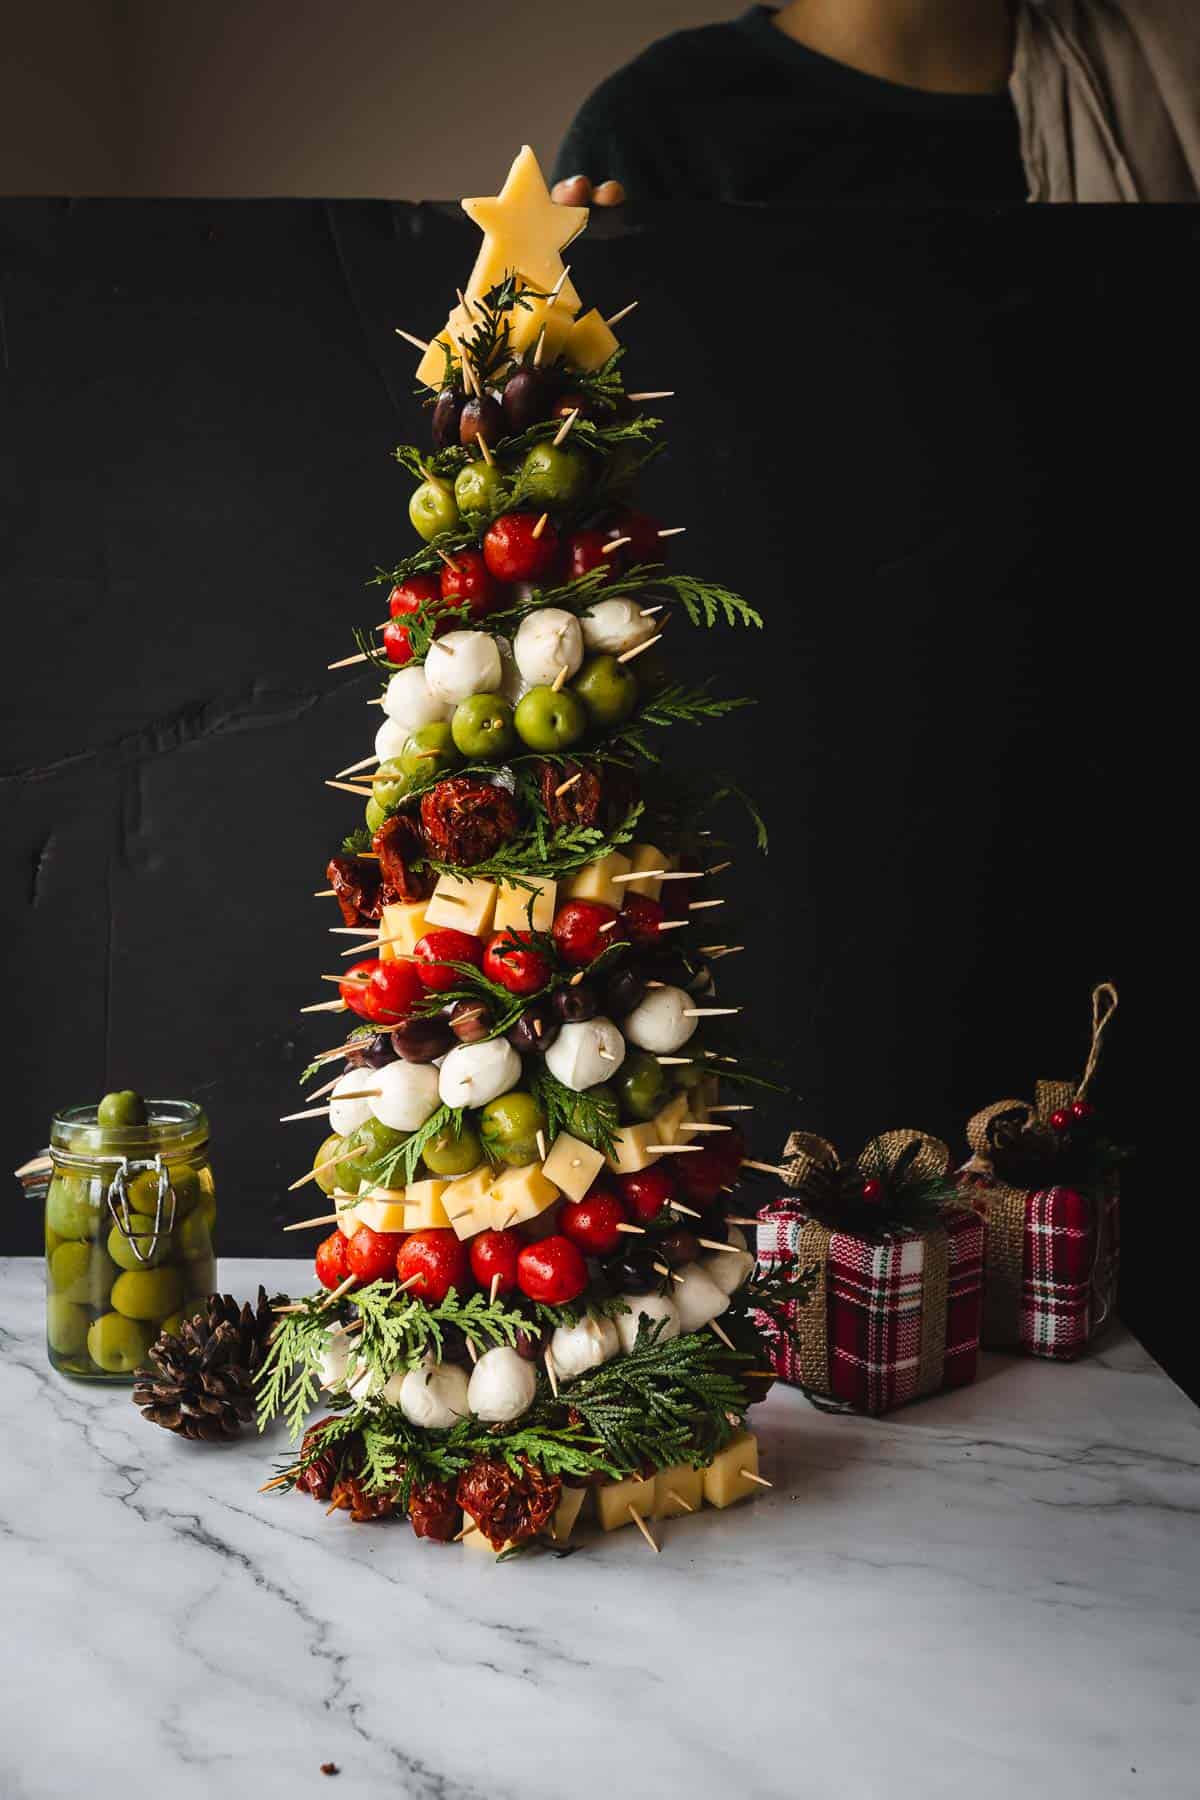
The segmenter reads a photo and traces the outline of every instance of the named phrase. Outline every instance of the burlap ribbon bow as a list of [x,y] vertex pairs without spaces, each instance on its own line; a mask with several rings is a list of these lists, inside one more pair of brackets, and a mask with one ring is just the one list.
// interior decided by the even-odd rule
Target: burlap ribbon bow
[[[796,1242],[796,1267],[815,1271],[807,1301],[797,1308],[796,1329],[803,1383],[810,1396],[826,1395],[831,1391],[827,1278],[830,1245],[836,1230],[809,1216],[801,1223]],[[934,1392],[941,1386],[944,1371],[949,1263],[948,1235],[943,1227],[935,1226],[923,1232],[923,1254],[920,1338],[917,1384],[918,1396]],[[943,1142],[918,1131],[904,1129],[886,1132],[869,1141],[855,1161],[865,1176],[885,1176],[913,1145],[918,1146],[907,1166],[912,1174],[933,1177],[945,1175],[950,1165],[950,1151]],[[804,1188],[815,1173],[835,1171],[843,1165],[834,1146],[816,1135],[794,1130],[787,1139],[779,1173],[803,1210]]]
[[[1019,1343],[1024,1269],[1026,1203],[1030,1189],[1008,1185],[997,1176],[994,1163],[996,1129],[1001,1124],[1021,1130],[1049,1130],[1052,1115],[1085,1097],[1097,1066],[1103,1034],[1118,1005],[1118,993],[1113,983],[1099,983],[1092,993],[1092,1037],[1084,1070],[1079,1082],[1045,1080],[1036,1081],[1034,1102],[1012,1099],[999,1101],[978,1111],[967,1124],[966,1135],[972,1154],[965,1171],[988,1174],[990,1181],[973,1195],[986,1222],[987,1236],[983,1332],[984,1344]],[[1095,1206],[1095,1253],[1092,1268],[1093,1290],[1100,1316],[1093,1323],[1098,1330],[1110,1303],[1109,1295],[1095,1293],[1096,1275],[1104,1265],[1107,1211],[1104,1205]]]

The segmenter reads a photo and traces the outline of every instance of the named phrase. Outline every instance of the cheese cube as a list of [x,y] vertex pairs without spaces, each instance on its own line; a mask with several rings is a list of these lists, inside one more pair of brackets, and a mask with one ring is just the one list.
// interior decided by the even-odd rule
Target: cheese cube
[[618,340],[598,309],[591,309],[575,321],[567,338],[565,348],[565,360],[573,367],[586,371],[597,369],[619,348]]
[[560,1502],[551,1521],[549,1535],[559,1544],[567,1541],[582,1511],[589,1489],[585,1487],[570,1488],[563,1486]]
[[382,962],[396,960],[412,954],[416,943],[426,930],[425,902],[387,904],[381,911],[378,940],[379,957]]
[[426,1179],[409,1185],[406,1191],[405,1211],[406,1225],[402,1228],[410,1232],[418,1230],[444,1228],[450,1223],[442,1201],[449,1183],[442,1180]]
[[630,1513],[631,1509],[644,1519],[654,1518],[656,1483],[654,1477],[643,1479],[631,1477],[620,1481],[606,1483],[595,1490],[598,1519],[602,1530],[609,1532],[632,1523]]
[[496,883],[480,878],[469,878],[452,875],[442,875],[436,884],[433,895],[425,904],[425,919],[428,926],[451,927],[476,936],[484,936],[491,930],[497,898]]
[[491,1191],[494,1175],[491,1165],[486,1164],[446,1185],[440,1197],[440,1202],[450,1225],[460,1240],[464,1240],[492,1226],[493,1214]]
[[[498,884],[492,929],[498,931],[509,929],[523,931],[531,928],[536,931],[549,932],[553,924],[557,884],[554,878],[528,876],[521,879],[528,882],[529,886],[518,886],[502,881]],[[532,920],[530,911],[532,901]]]
[[[717,1078],[710,1076],[697,1083],[689,1092],[689,1114],[692,1119],[701,1122],[707,1122],[711,1108],[719,1101],[719,1082]],[[685,1142],[690,1134],[684,1133]]]
[[344,1202],[336,1201],[335,1205],[337,1209],[338,1230],[348,1238],[352,1237],[360,1224],[359,1208],[357,1203]]
[[580,1201],[605,1163],[604,1154],[565,1132],[559,1134],[542,1166],[542,1172],[572,1202]]
[[540,363],[547,366],[559,356],[568,340],[573,324],[573,311],[560,297],[552,304],[543,298],[531,298],[525,307],[516,306],[508,315],[510,330],[509,347],[514,354],[521,355],[536,347],[539,336],[545,333]]
[[407,1204],[405,1190],[374,1189],[361,1196],[353,1209],[355,1216],[355,1230],[364,1225],[377,1232],[403,1233],[414,1228],[410,1221],[411,1217]]
[[[630,871],[649,870],[669,870],[672,865],[671,859],[662,850],[651,844],[634,844],[630,846]],[[626,893],[636,893],[656,901],[660,898],[662,884],[661,877],[648,874],[640,879],[621,884]]]
[[[672,1144],[681,1141],[680,1128],[685,1119],[689,1117],[689,1095],[681,1092],[675,1096],[656,1114],[651,1122],[656,1130],[659,1143]],[[687,1141],[685,1133],[682,1141]]]
[[655,1517],[661,1519],[681,1516],[701,1510],[704,1502],[704,1469],[681,1464],[658,1471],[655,1478],[656,1495]]
[[755,1496],[759,1490],[757,1484],[747,1479],[741,1471],[758,1474],[758,1448],[756,1436],[747,1430],[736,1435],[703,1471],[704,1498],[709,1505],[724,1508],[743,1498]]
[[536,1163],[522,1167],[508,1169],[493,1179],[491,1188],[492,1224],[494,1229],[503,1229],[534,1218],[541,1214],[559,1198],[559,1190]]
[[651,1149],[659,1142],[654,1120],[626,1127],[614,1133],[614,1151],[606,1157],[607,1166],[618,1174],[634,1173],[644,1169],[656,1161]]
[[463,1527],[466,1528],[461,1542],[465,1548],[483,1551],[494,1558],[515,1547],[514,1541],[509,1541],[501,1545],[499,1549],[495,1549],[489,1539],[474,1523],[470,1515],[463,1512]]
[[619,909],[623,902],[623,884],[613,882],[613,876],[630,872],[630,858],[616,850],[591,863],[570,876],[563,884],[564,895],[574,899],[599,901]]
[[451,310],[446,326],[430,344],[417,368],[416,379],[427,386],[439,388],[443,385],[446,365],[442,346],[448,346],[453,356],[459,357],[458,345],[473,332],[479,316],[472,318],[461,304]]

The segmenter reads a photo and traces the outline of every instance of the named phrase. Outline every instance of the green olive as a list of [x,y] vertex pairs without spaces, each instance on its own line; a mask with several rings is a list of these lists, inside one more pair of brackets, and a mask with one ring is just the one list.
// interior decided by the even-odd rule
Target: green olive
[[462,514],[493,514],[499,507],[503,490],[503,475],[495,465],[480,460],[469,463],[459,470],[454,482],[454,498]]
[[395,780],[380,780],[373,783],[373,803],[389,813],[399,805],[411,786],[411,778],[398,757],[387,758],[379,764],[376,772],[377,776],[394,776]]
[[373,834],[380,829],[388,815],[377,799],[373,797],[366,804],[364,811],[364,819],[367,829]]
[[522,495],[542,504],[571,504],[580,497],[587,485],[589,476],[588,461],[583,451],[546,442],[536,445],[529,450],[521,467],[520,482]]
[[117,1270],[109,1256],[98,1245],[79,1242],[64,1242],[54,1253],[50,1261],[50,1280],[55,1293],[64,1300],[98,1309],[107,1306]]
[[422,1152],[424,1163],[432,1175],[440,1177],[454,1177],[465,1174],[478,1167],[483,1158],[482,1145],[478,1134],[465,1124],[457,1135],[450,1129],[444,1130],[426,1144]]
[[457,706],[451,721],[451,730],[455,747],[469,760],[484,760],[499,759],[511,752],[516,741],[513,723],[513,709],[509,702],[498,695],[479,693],[471,696]]
[[461,760],[449,722],[436,721],[418,728],[409,738],[399,758],[399,763],[411,785],[425,783],[450,771],[459,765]]
[[409,503],[409,518],[418,534],[427,541],[455,528],[459,522],[459,514],[453,489],[449,483],[439,477],[432,477],[421,484],[414,490]]
[[212,1259],[212,1238],[208,1223],[202,1212],[197,1211],[182,1221],[175,1235],[178,1252],[189,1261],[203,1258]]
[[313,1163],[314,1170],[321,1170],[315,1176],[316,1185],[323,1194],[330,1195],[339,1183],[337,1167],[322,1168],[323,1164],[331,1163],[339,1153],[343,1140],[341,1136],[335,1133],[326,1138],[317,1150]]
[[100,1211],[99,1193],[93,1201],[90,1181],[80,1176],[56,1174],[49,1185],[46,1200],[46,1224],[62,1239],[80,1239],[94,1237]]
[[47,1223],[44,1228],[45,1248],[47,1257],[51,1256],[54,1250],[65,1240]]
[[[131,1211],[153,1218],[157,1211],[159,1195],[159,1176],[152,1168],[139,1171],[125,1182],[125,1190]],[[169,1223],[171,1217],[169,1195],[163,1201],[162,1218]]]
[[132,1090],[120,1090],[106,1094],[99,1103],[97,1109],[97,1122],[102,1128],[111,1129],[146,1126],[148,1117],[145,1102],[141,1095]]
[[164,1229],[155,1235],[151,1222],[143,1214],[130,1216],[130,1232],[126,1234],[121,1224],[113,1223],[107,1241],[108,1254],[119,1269],[129,1271],[156,1268],[169,1259],[175,1248],[174,1234]]
[[569,749],[585,735],[588,727],[588,713],[583,703],[568,687],[556,692],[551,686],[541,685],[529,689],[519,702],[514,713],[515,729],[522,742],[531,749],[540,752],[559,752]]
[[585,661],[573,680],[573,690],[582,701],[593,729],[622,723],[633,711],[637,703],[638,685],[633,672],[619,663],[615,654],[596,654]]
[[[600,1083],[584,1090],[582,1095],[601,1109],[602,1115],[613,1130],[617,1129],[619,1118],[619,1106],[617,1096],[612,1083]],[[576,1118],[571,1101],[563,1094],[564,1130],[576,1136],[585,1136]]]
[[51,1295],[47,1298],[47,1339],[51,1349],[59,1355],[72,1356],[82,1351],[87,1341],[90,1318],[84,1307],[60,1295]]
[[666,1104],[669,1096],[669,1086],[664,1070],[654,1056],[642,1051],[629,1050],[614,1080],[623,1119],[636,1122],[649,1120]]
[[175,1198],[175,1219],[180,1219],[190,1213],[201,1199],[203,1191],[199,1173],[189,1164],[168,1165],[167,1173]]
[[[152,1340],[152,1334],[145,1324],[118,1312],[109,1312],[93,1322],[87,1333],[87,1347],[90,1358],[100,1368],[111,1373],[130,1373],[144,1362]],[[127,1275],[120,1278],[125,1281],[135,1279]]]
[[484,1147],[491,1157],[511,1166],[523,1166],[539,1159],[538,1132],[545,1133],[547,1124],[545,1112],[531,1094],[520,1090],[513,1090],[486,1103],[480,1113],[480,1133]]
[[129,1270],[118,1277],[112,1289],[112,1304],[116,1312],[128,1319],[157,1320],[178,1310],[183,1299],[184,1289],[182,1274],[173,1265],[154,1269]]
[[392,1130],[371,1117],[344,1138],[343,1145],[345,1150],[354,1153],[339,1164],[336,1170],[339,1191],[357,1194],[362,1183],[364,1165],[373,1162],[386,1152],[399,1146],[409,1134]]

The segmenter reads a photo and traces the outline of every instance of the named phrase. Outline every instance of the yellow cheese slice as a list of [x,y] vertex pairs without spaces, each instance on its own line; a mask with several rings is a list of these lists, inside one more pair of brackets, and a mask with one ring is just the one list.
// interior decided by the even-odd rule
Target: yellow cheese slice
[[543,1213],[559,1198],[559,1190],[535,1163],[523,1167],[509,1169],[494,1179],[491,1189],[492,1216],[491,1222],[494,1229],[506,1229],[534,1218]]
[[582,1199],[606,1160],[601,1152],[567,1133],[559,1133],[542,1167],[542,1173],[571,1201],[576,1202]]
[[427,1179],[409,1184],[406,1191],[405,1202],[406,1230],[410,1232],[418,1230],[446,1228],[450,1223],[443,1204],[443,1198],[448,1186],[446,1181],[435,1179]]
[[480,878],[469,878],[446,874],[439,877],[432,896],[425,904],[425,919],[428,926],[453,927],[471,935],[482,936],[491,931],[497,896],[496,883]]
[[[510,273],[519,272],[540,289],[551,290],[563,269],[561,251],[587,224],[588,208],[557,205],[551,197],[534,151],[527,144],[518,152],[499,195],[462,199],[462,208],[485,235],[466,290],[467,299],[477,298]],[[579,299],[568,283],[563,290],[572,311],[578,311]]]
[[575,320],[566,339],[563,359],[571,366],[586,371],[598,369],[619,347],[618,341],[598,309],[592,309]]
[[498,883],[492,929],[498,931],[509,929],[549,932],[553,924],[557,887],[556,879],[547,877],[522,876],[528,886],[514,886],[502,880]]
[[381,912],[378,941],[379,959],[384,962],[400,959],[413,953],[416,943],[426,930],[425,902],[385,904]]
[[561,1492],[561,1499],[550,1523],[549,1534],[556,1543],[567,1542],[581,1513],[590,1489],[583,1487],[571,1488],[564,1486]]
[[691,1512],[700,1512],[704,1502],[704,1469],[681,1464],[658,1471],[655,1477],[655,1517],[660,1519],[684,1516]]
[[657,1483],[653,1477],[643,1480],[632,1476],[624,1480],[607,1483],[595,1489],[597,1513],[601,1529],[607,1532],[632,1524],[631,1509],[644,1519],[654,1518]]
[[515,1541],[504,1542],[497,1550],[485,1535],[474,1523],[470,1515],[464,1512],[463,1517],[464,1534],[460,1540],[465,1548],[484,1552],[495,1559],[506,1551],[515,1547]]
[[[651,1122],[657,1132],[658,1142],[665,1144],[671,1144],[681,1141],[681,1125],[689,1115],[689,1098],[687,1094],[681,1093],[672,1098],[654,1117]],[[682,1134],[682,1141],[687,1141],[687,1134]]]
[[416,374],[418,380],[428,386],[439,388],[443,385],[446,367],[443,346],[448,346],[453,356],[458,360],[462,340],[472,332],[477,321],[461,304],[451,311],[444,329],[431,343],[419,362]]
[[723,1509],[741,1499],[755,1496],[760,1491],[757,1484],[747,1479],[741,1471],[758,1474],[758,1446],[756,1436],[747,1430],[735,1436],[703,1472],[704,1498],[709,1505]]
[[614,1149],[606,1158],[609,1168],[620,1174],[635,1173],[651,1165],[656,1159],[652,1153],[652,1147],[660,1142],[654,1121],[622,1128],[614,1134]]
[[564,895],[574,899],[599,901],[619,909],[623,903],[625,883],[614,883],[613,876],[630,873],[630,858],[618,851],[614,851],[573,873],[563,884]]
[[573,324],[572,315],[562,295],[553,302],[543,298],[533,298],[524,306],[514,307],[509,315],[509,349],[518,356],[534,349],[540,337],[544,337],[539,363],[547,366],[558,357],[568,339]]
[[[633,873],[643,870],[668,870],[672,867],[671,859],[655,845],[634,843],[630,847],[630,868]],[[657,901],[660,897],[662,885],[661,877],[646,875],[638,880],[632,880],[622,884],[626,893],[636,893]]]
[[355,1217],[355,1229],[364,1225],[377,1232],[392,1233],[403,1233],[413,1228],[408,1221],[405,1190],[369,1190],[365,1196],[360,1198],[353,1209]]
[[486,1162],[474,1171],[448,1184],[440,1197],[442,1206],[450,1225],[461,1241],[466,1239],[492,1226],[492,1207],[491,1190],[495,1172]]

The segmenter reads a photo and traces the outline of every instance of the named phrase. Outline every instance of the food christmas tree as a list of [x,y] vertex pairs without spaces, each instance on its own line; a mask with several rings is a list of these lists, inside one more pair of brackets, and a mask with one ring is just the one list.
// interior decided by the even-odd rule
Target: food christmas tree
[[[432,448],[400,447],[397,460],[418,479],[408,510],[422,545],[386,575],[389,619],[356,635],[359,653],[331,667],[370,663],[383,679],[376,746],[330,784],[366,799],[366,821],[328,865],[329,893],[341,907],[339,996],[307,1010],[354,1013],[363,1021],[305,1075],[343,1058],[348,1068],[315,1092],[330,1128],[310,1175],[333,1209],[294,1228],[335,1226],[315,1253],[319,1292],[284,1309],[258,1389],[262,1422],[283,1411],[303,1445],[271,1486],[298,1487],[361,1519],[407,1515],[417,1534],[505,1551],[540,1539],[562,1544],[591,1500],[603,1529],[684,1514],[753,1494],[762,1483],[745,1413],[769,1386],[760,1335],[798,1285],[756,1273],[734,1194],[744,1166],[745,1067],[715,1035],[738,1006],[717,1004],[713,965],[740,947],[718,939],[723,843],[703,821],[721,783],[655,779],[662,729],[719,717],[747,702],[673,679],[658,650],[666,625],[760,627],[760,616],[735,593],[663,567],[668,531],[631,506],[633,483],[658,449],[653,393],[625,391],[614,318],[582,308],[561,255],[588,215],[552,203],[532,151],[522,149],[499,196],[462,202],[485,236],[472,276],[416,371],[431,410]],[[323,1389],[330,1416],[303,1430]]]

